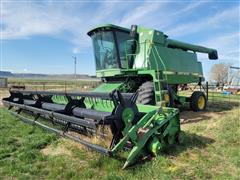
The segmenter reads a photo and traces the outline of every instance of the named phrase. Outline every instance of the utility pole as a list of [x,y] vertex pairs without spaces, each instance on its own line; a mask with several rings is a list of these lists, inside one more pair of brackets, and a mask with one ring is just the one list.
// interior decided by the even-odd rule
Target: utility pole
[[77,86],[77,80],[76,69],[77,61],[77,57],[76,56],[72,56],[74,60],[74,71],[75,85],[75,89]]

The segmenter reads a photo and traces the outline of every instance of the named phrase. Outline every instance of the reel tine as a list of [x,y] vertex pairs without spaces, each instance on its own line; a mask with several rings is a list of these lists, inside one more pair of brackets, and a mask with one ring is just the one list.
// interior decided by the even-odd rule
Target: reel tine
[[90,97],[90,101],[93,106],[94,104],[92,98],[93,97]]
[[107,100],[101,100],[102,103],[104,107],[107,107]]
[[96,100],[96,98],[92,98],[94,99],[94,104],[97,105]]

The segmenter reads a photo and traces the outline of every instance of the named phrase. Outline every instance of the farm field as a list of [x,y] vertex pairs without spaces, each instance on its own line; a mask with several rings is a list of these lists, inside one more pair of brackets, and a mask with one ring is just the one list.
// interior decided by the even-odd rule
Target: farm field
[[[195,112],[183,110],[181,114],[182,129],[185,133],[185,139],[183,144],[174,146],[161,153],[158,157],[142,162],[126,170],[122,170],[123,160],[110,158],[89,150],[82,146],[70,140],[59,137],[40,128],[27,125],[8,113],[6,108],[0,106],[0,175],[1,179],[77,179],[173,179],[238,179],[240,175],[240,123],[239,119],[240,115],[239,101],[229,102],[210,102],[208,110],[201,112]],[[2,98],[7,95],[7,90],[0,90]]]
[[73,80],[65,80],[45,79],[26,79],[14,78],[10,78],[9,77],[8,82],[9,87],[14,86],[25,86],[26,89],[37,90],[74,90],[78,89],[77,90],[85,91],[93,88],[99,84],[101,82],[97,79],[78,79],[77,81]]

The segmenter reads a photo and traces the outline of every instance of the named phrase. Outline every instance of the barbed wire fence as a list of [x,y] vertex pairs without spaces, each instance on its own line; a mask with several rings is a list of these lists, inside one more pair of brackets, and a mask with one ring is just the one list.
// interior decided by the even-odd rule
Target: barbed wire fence
[[231,88],[217,87],[212,85],[208,85],[208,106],[211,107],[217,108],[220,107],[230,108],[234,106],[240,106],[240,86],[237,85],[233,87],[235,88]]

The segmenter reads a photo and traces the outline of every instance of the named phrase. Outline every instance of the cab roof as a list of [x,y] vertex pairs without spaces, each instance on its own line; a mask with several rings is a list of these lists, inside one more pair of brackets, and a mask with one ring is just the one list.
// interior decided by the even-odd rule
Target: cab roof
[[129,29],[122,27],[111,24],[103,24],[105,25],[100,25],[95,27],[88,32],[89,33],[87,33],[90,37],[92,33],[95,32],[99,31],[106,30],[114,29],[123,31],[130,32],[130,29]]

